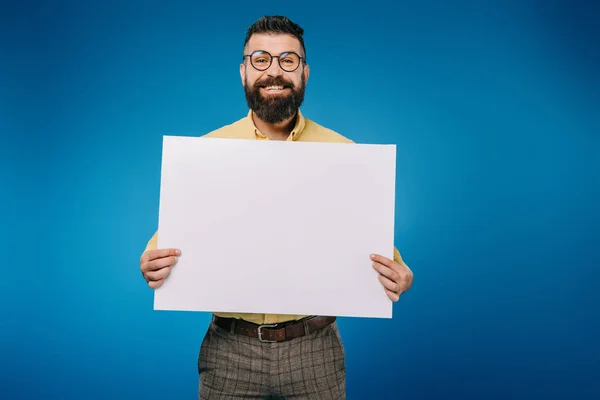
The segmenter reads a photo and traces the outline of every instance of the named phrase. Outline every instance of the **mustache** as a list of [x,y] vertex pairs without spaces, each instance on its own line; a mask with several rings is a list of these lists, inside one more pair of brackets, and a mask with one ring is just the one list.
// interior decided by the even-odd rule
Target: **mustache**
[[270,76],[260,81],[255,82],[254,87],[256,89],[263,87],[272,86],[281,86],[285,88],[287,88],[294,89],[295,87],[293,83],[284,79],[284,78],[279,76],[277,77],[272,77]]

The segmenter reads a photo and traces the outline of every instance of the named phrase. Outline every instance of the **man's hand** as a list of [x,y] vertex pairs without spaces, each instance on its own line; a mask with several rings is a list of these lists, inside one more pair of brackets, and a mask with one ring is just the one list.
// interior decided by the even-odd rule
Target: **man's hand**
[[380,255],[375,254],[370,256],[373,261],[373,268],[379,273],[378,278],[382,284],[387,295],[392,301],[397,302],[399,299],[400,295],[408,290],[412,284],[413,278],[413,273],[404,262],[400,259],[400,263],[389,259]]
[[143,253],[140,259],[140,268],[142,273],[150,288],[155,289],[161,286],[173,267],[176,263],[178,258],[182,252],[178,249],[172,249],[166,249],[150,250]]

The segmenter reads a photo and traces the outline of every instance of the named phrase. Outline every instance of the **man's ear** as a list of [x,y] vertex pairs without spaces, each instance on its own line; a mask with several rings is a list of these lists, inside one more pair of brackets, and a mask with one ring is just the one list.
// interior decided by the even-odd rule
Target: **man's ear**
[[242,84],[243,85],[244,85],[244,81],[245,69],[246,67],[244,63],[241,63],[240,66],[240,76]]
[[307,83],[309,78],[310,72],[310,68],[308,64],[305,64],[303,72],[304,76],[305,84]]

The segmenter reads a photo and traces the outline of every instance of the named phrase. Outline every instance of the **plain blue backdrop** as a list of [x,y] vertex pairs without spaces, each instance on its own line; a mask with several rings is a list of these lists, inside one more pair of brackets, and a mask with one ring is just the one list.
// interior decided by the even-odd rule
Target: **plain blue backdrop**
[[210,317],[207,313],[153,312],[153,295],[139,273],[139,257],[157,226],[162,135],[201,135],[244,116],[247,111],[238,72],[246,28],[263,14],[286,14],[305,28],[308,60],[312,70],[303,111],[306,116],[360,143],[390,143],[398,145],[395,243],[415,275],[414,287],[395,304],[393,320],[342,318],[339,323],[347,354],[348,399],[460,399],[600,398],[600,309],[598,300],[600,200],[600,35],[598,2],[555,1],[447,1],[410,2],[197,2],[35,2],[3,3],[0,13],[0,155],[2,236],[0,342],[0,397],[60,399],[195,399],[197,386],[196,357]]

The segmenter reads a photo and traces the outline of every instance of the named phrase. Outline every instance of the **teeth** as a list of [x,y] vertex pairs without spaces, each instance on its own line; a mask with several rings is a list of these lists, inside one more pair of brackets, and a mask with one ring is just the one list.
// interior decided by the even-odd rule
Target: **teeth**
[[283,88],[283,86],[269,86],[265,89],[270,90],[282,90]]

